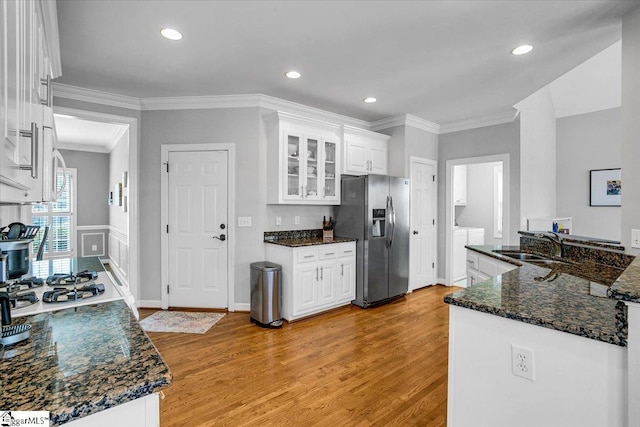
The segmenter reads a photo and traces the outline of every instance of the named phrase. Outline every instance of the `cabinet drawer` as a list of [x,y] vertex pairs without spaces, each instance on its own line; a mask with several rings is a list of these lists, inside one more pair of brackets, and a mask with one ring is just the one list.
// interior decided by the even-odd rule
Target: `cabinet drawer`
[[478,256],[468,250],[467,253],[467,266],[468,268],[472,268],[478,270],[478,264],[479,264],[478,260]]
[[346,257],[355,256],[356,252],[354,246],[350,245],[349,245],[339,249],[338,254],[339,257]]
[[300,251],[297,253],[296,260],[297,263],[314,262],[318,260],[318,251],[314,249],[315,250],[310,250]]
[[334,246],[337,246],[332,244],[325,248],[318,250],[320,260],[332,259],[336,258],[339,250],[340,249]]

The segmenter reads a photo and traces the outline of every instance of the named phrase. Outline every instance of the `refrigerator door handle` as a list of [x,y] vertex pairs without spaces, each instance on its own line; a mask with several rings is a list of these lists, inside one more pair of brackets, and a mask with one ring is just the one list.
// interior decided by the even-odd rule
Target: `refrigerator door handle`
[[389,204],[391,212],[390,219],[391,231],[390,236],[389,247],[393,246],[393,242],[395,235],[395,220],[396,222],[395,209],[393,203],[393,197],[389,195]]

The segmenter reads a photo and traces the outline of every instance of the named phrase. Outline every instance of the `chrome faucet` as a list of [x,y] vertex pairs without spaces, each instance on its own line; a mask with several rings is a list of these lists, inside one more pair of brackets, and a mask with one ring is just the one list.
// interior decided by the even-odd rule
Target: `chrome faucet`
[[552,251],[551,255],[560,258],[562,257],[563,249],[563,245],[562,238],[556,233],[550,231],[551,235],[547,234],[539,233],[534,234],[534,237],[541,238],[545,238],[552,243]]

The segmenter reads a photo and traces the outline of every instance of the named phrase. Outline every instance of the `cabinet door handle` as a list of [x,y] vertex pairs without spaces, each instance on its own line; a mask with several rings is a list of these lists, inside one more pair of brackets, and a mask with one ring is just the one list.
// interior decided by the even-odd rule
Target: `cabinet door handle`
[[472,264],[474,264],[474,261],[472,260],[467,260],[467,263]]
[[308,256],[304,256],[304,258],[312,258],[315,256],[313,255],[306,255]]
[[335,255],[335,253],[325,253],[325,256]]
[[344,264],[341,264],[341,276],[344,276]]
[[319,269],[317,266],[316,271],[316,281],[320,280],[318,278],[318,273]]
[[300,195],[303,199],[304,197],[304,186],[301,185],[300,188]]
[[323,280],[323,267],[320,267],[320,280]]
[[38,136],[38,128],[36,123],[32,121],[31,125],[31,129],[28,131],[20,130],[20,136],[30,138],[31,142],[31,165],[20,165],[20,170],[31,170],[31,178],[37,179],[38,177]]
[[49,75],[48,74],[46,79],[40,79],[41,86],[42,85],[48,86],[47,87],[46,99],[41,99],[40,102],[43,105],[50,107],[52,107],[52,93],[51,76]]

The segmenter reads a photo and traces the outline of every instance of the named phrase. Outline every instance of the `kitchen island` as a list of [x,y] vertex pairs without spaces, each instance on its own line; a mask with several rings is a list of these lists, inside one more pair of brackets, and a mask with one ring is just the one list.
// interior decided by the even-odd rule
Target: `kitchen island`
[[572,251],[590,252],[593,256],[567,259],[548,268],[508,258],[498,252],[521,250],[525,252],[546,253],[528,245],[519,247],[468,246],[469,250],[520,267],[447,296],[444,301],[450,303],[448,425],[453,426],[475,425],[564,426],[628,426],[635,403],[631,387],[633,382],[632,365],[638,361],[638,353],[630,351],[632,346],[627,305],[614,295],[622,292],[628,296],[638,289],[637,273],[638,261],[608,247],[595,253],[582,242],[568,243],[567,253],[574,255]]
[[[105,301],[88,299],[80,305],[70,306],[63,303],[54,304],[56,309],[14,317],[13,324],[27,323],[33,325],[29,339],[5,348],[4,356],[0,361],[0,404],[2,410],[25,411],[50,411],[50,425],[89,426],[109,426],[118,425],[155,426],[159,425],[159,394],[162,388],[169,386],[172,380],[170,371],[150,339],[141,328],[132,310],[121,297]],[[100,260],[77,259],[69,261],[78,272],[90,267],[96,270],[101,267]]]

